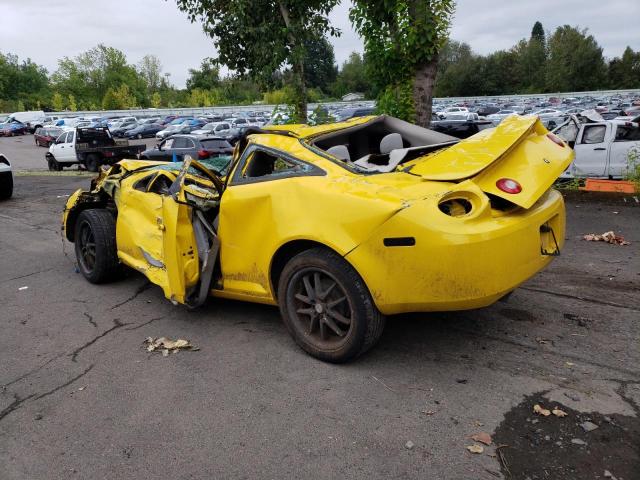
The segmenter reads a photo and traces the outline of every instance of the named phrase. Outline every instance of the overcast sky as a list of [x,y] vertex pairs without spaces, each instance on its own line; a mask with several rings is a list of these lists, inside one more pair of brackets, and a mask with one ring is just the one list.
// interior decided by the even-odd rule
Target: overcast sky
[[[57,68],[57,58],[67,56],[72,57],[100,43],[115,47],[125,52],[130,63],[136,63],[146,54],[156,54],[161,60],[165,71],[171,74],[171,82],[183,88],[189,68],[197,67],[203,58],[215,55],[215,47],[196,24],[189,24],[186,15],[177,10],[174,0],[0,0],[0,52],[17,54],[22,59],[29,57],[52,72]],[[498,0],[458,0],[451,32],[451,38],[469,43],[475,52],[484,53],[509,48],[522,38],[529,36],[533,23],[539,19],[547,32],[565,24],[588,28],[602,47],[606,57],[620,56],[627,44],[640,51],[640,0],[634,0]],[[344,0],[331,14],[332,23],[342,30],[342,37],[333,40],[337,62],[342,63],[352,51],[362,51],[362,42],[351,29],[348,19],[349,2]]]

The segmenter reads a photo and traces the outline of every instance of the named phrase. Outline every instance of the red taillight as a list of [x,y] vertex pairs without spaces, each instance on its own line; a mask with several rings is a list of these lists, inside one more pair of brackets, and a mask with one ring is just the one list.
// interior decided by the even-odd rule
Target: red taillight
[[516,181],[512,179],[506,178],[500,178],[496,183],[497,188],[502,191],[506,193],[513,194],[519,194],[522,190],[522,186]]
[[565,143],[557,136],[552,133],[548,133],[547,136],[550,140],[551,140],[556,144],[562,147],[565,147]]
[[105,151],[104,154],[105,157],[112,157],[114,156],[114,152],[109,151]]
[[206,159],[210,157],[210,153],[206,150],[202,149],[197,152],[199,160],[200,159]]

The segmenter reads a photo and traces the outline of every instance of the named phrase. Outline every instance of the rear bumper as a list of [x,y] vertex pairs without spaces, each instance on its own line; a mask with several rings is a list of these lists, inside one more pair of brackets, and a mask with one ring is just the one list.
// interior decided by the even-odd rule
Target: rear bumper
[[[564,247],[565,215],[563,198],[557,191],[550,191],[528,210],[520,209],[516,213],[467,221],[455,219],[444,227],[424,220],[433,217],[426,202],[414,205],[398,213],[378,229],[370,239],[356,248],[345,257],[356,269],[365,281],[379,310],[385,314],[426,311],[464,310],[488,306],[523,283],[549,264],[554,257],[542,254],[541,247],[549,251],[550,244],[554,244],[549,233],[540,232],[544,224],[551,226],[559,248]],[[384,246],[384,238],[413,237],[416,241],[414,246]]]

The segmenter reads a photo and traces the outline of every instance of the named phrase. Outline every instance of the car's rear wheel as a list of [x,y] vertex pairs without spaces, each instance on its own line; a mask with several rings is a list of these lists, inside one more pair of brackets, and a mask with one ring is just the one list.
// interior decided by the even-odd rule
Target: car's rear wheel
[[8,199],[12,196],[13,190],[13,177],[11,172],[4,172],[0,174],[0,200]]
[[100,164],[100,158],[98,155],[94,154],[88,154],[85,160],[85,165],[88,171],[94,172],[98,172]]
[[114,217],[110,212],[104,209],[89,209],[81,212],[76,222],[75,231],[75,251],[79,269],[82,274],[89,282],[97,284],[113,280],[118,274],[120,270],[120,264],[117,256],[116,233],[116,226]]
[[285,267],[280,277],[278,288],[278,298],[284,322],[297,344],[308,353],[321,360],[336,363],[346,362],[364,353],[379,340],[385,325],[385,318],[377,309],[363,280],[353,267],[338,255],[328,249],[316,248],[301,253],[290,260]]

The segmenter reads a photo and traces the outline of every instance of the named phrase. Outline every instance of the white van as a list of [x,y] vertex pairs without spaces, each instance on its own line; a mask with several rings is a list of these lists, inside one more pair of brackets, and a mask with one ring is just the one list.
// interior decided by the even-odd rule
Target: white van
[[28,126],[32,134],[37,128],[41,128],[45,122],[45,115],[43,111],[27,111],[23,112],[17,112],[13,113],[8,117],[8,121],[16,120]]

